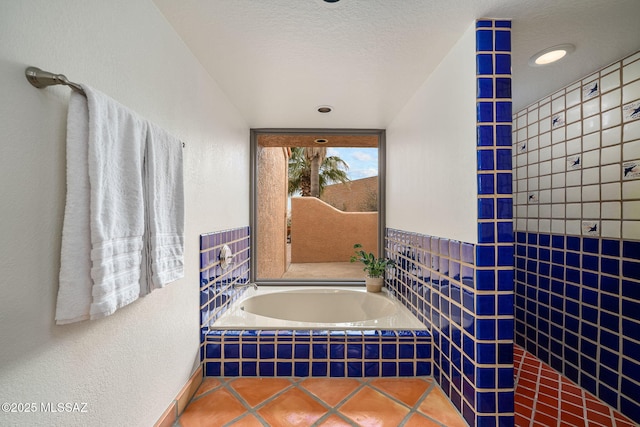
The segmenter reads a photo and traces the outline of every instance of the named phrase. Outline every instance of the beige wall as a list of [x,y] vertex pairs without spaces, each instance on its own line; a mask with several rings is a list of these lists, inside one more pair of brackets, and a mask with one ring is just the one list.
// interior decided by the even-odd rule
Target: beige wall
[[291,239],[291,263],[329,262],[348,262],[354,252],[353,245],[359,242],[367,252],[373,252],[377,257],[378,219],[378,212],[342,212],[316,198],[310,197],[297,197],[291,199],[291,214],[292,218]]
[[347,212],[378,211],[376,209],[368,209],[367,207],[373,203],[377,203],[378,185],[378,176],[354,180],[346,184],[340,183],[326,186],[320,198],[327,203],[340,210]]
[[[0,413],[1,426],[152,426],[173,400],[199,363],[199,234],[249,225],[249,128],[209,74],[201,66],[150,0],[5,0],[0,2],[0,133],[4,148],[0,157],[0,296],[0,396],[3,402],[51,402],[87,403],[85,413]],[[58,86],[40,90],[29,85],[23,74],[28,64],[67,75],[71,80],[91,85],[184,141],[185,225],[185,278],[158,290],[103,319],[58,326],[54,322],[65,193],[65,148],[66,120],[70,88]]]
[[280,278],[286,270],[286,223],[288,179],[288,155],[287,148],[279,147],[258,147],[258,159],[257,163],[258,171],[257,190],[258,194],[257,225],[257,247],[256,251],[257,259],[257,277],[261,279]]

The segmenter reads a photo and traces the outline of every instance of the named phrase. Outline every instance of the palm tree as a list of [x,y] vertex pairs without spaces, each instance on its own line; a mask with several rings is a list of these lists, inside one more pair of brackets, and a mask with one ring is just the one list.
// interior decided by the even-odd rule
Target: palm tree
[[302,196],[308,196],[319,197],[326,185],[333,183],[346,183],[350,181],[347,175],[348,166],[346,162],[337,156],[326,156],[326,147],[293,147],[291,151],[291,156],[289,160],[289,184],[288,189],[289,195],[294,195],[298,190]]

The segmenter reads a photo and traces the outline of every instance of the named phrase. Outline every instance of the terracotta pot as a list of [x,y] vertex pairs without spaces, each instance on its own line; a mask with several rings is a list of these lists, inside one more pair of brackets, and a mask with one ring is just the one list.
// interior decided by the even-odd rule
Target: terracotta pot
[[382,277],[377,277],[373,278],[373,277],[366,276],[365,279],[366,288],[368,292],[371,292],[376,293],[381,292],[382,287],[384,283],[384,278]]

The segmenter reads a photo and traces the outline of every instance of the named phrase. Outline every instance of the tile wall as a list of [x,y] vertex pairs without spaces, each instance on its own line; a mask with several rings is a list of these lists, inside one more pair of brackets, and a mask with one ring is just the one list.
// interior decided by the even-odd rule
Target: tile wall
[[275,376],[320,377],[372,377],[427,376],[432,375],[432,338],[427,330],[409,331],[379,330],[212,330],[206,335],[205,372],[206,376],[254,376],[271,377]]
[[513,116],[514,210],[516,237],[516,342],[593,394],[634,420],[640,422],[640,248],[640,52],[627,57],[564,88],[517,113]]
[[[250,275],[250,244],[249,227],[243,227],[210,233],[200,235],[200,314],[201,336],[201,360],[204,360],[204,339],[209,326],[221,315],[226,311],[232,302],[236,300],[247,288],[236,290],[233,285],[248,283]],[[223,245],[228,245],[233,255],[232,264],[226,268],[222,268],[219,258]]]
[[480,20],[476,22],[477,122],[478,244],[450,240],[443,236],[429,236],[396,229],[387,229],[385,242],[386,254],[397,262],[393,276],[387,279],[387,285],[420,320],[430,327],[434,341],[434,377],[471,426],[508,426],[514,423],[513,339],[514,335],[513,305],[514,301],[514,246],[512,198],[512,175],[511,42],[511,21],[493,20]]

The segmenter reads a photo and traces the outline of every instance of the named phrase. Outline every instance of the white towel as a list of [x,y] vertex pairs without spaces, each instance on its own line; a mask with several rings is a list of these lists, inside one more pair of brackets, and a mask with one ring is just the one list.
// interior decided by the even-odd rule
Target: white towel
[[70,96],[67,124],[67,159],[67,189],[61,248],[61,263],[56,311],[56,324],[65,324],[89,319],[89,314],[92,297],[91,263],[90,202],[90,191],[88,165],[88,123],[89,119],[87,101],[83,95],[72,91]]
[[146,275],[146,281],[143,281],[141,292],[144,295],[184,276],[183,265],[184,241],[184,202],[182,146],[181,142],[156,125],[149,122],[148,126],[145,161],[147,251],[145,255]]
[[110,315],[118,309],[136,300],[140,294],[141,267],[145,224],[145,213],[143,167],[146,141],[147,123],[135,114],[112,99],[89,87],[83,85],[89,108],[89,126],[88,159],[91,190],[90,217],[92,251],[91,249],[92,302],[90,312],[91,320]]

